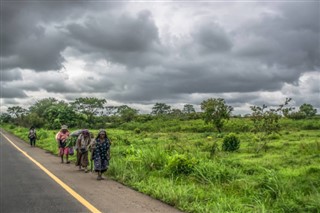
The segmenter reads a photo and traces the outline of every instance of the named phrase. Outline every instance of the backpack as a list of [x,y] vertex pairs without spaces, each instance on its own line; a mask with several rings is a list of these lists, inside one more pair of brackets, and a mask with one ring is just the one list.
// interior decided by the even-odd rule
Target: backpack
[[29,138],[35,138],[36,136],[36,130],[32,129],[34,130],[31,129],[29,132]]

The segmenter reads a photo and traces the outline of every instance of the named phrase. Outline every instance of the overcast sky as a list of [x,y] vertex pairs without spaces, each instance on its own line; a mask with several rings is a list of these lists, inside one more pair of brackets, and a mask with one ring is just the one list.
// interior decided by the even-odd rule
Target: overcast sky
[[4,112],[8,107],[17,105],[27,108],[38,100],[51,97],[61,100],[72,101],[80,97],[94,97],[107,99],[107,105],[126,105],[138,109],[143,113],[149,113],[154,103],[161,102],[182,110],[184,104],[193,104],[198,112],[200,102],[209,98],[224,98],[227,104],[234,107],[234,114],[250,113],[249,106],[265,104],[269,106],[282,104],[287,96],[292,98],[291,106],[299,106],[305,103],[310,103],[320,111],[320,1],[138,1],[11,1],[1,1],[1,111]]

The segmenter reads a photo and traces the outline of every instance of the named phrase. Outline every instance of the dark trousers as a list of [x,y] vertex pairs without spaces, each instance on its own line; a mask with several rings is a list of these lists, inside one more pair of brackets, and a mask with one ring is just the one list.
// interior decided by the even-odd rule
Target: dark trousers
[[31,146],[35,146],[36,140],[36,138],[30,138],[30,144]]

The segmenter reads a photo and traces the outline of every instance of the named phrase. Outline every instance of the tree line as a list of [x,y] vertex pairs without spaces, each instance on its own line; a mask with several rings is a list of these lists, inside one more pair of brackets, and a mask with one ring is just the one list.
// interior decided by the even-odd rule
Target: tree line
[[[30,127],[31,125],[38,128],[59,129],[62,124],[66,124],[70,127],[87,128],[105,128],[108,123],[116,125],[121,123],[134,121],[139,122],[145,122],[154,119],[179,119],[183,120],[198,119],[203,119],[206,123],[210,123],[220,132],[222,131],[223,123],[232,116],[233,107],[226,104],[225,100],[221,98],[212,98],[205,100],[200,104],[202,112],[197,112],[192,104],[185,104],[182,109],[176,109],[165,103],[155,103],[150,114],[140,114],[138,110],[126,105],[116,106],[107,106],[107,100],[93,97],[78,98],[74,101],[69,103],[51,97],[39,100],[27,109],[20,106],[13,106],[8,108],[7,112],[0,114],[0,121],[4,123],[10,123],[21,126]],[[291,99],[287,98],[284,104],[280,105],[277,109],[267,109],[268,107],[264,105],[262,107],[256,106],[251,107],[252,113],[248,116],[256,122],[261,122],[266,118],[266,123],[270,122],[271,117],[277,118],[282,116],[293,119],[301,119],[310,118],[316,115],[317,111],[311,104],[304,104],[300,106],[298,110],[287,106]]]

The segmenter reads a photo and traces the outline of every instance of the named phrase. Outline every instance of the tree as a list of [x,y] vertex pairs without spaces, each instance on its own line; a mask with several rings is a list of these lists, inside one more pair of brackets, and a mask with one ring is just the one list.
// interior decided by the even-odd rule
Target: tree
[[0,122],[3,123],[1,122],[6,123],[10,123],[12,120],[12,118],[10,114],[8,113],[2,113],[0,116]]
[[71,106],[63,101],[60,101],[59,103],[52,105],[45,110],[44,115],[47,121],[46,125],[47,127],[52,129],[56,129],[60,128],[61,125],[65,124],[69,126],[69,127],[73,127],[76,126],[78,117],[72,106]]
[[221,133],[224,123],[224,121],[229,119],[232,111],[233,111],[233,107],[226,105],[224,99],[220,98],[216,99],[211,98],[207,100],[206,100],[201,103],[201,109],[204,110],[203,117],[205,123],[211,123],[215,126],[219,133]]
[[118,107],[116,106],[106,106],[105,109],[105,115],[109,116],[116,115],[118,110]]
[[300,112],[304,113],[307,118],[309,118],[315,116],[317,112],[317,109],[313,109],[315,108],[310,104],[307,104],[306,103],[302,104],[299,108]]
[[183,114],[181,110],[179,109],[172,109],[170,112],[170,116],[174,117],[175,118],[181,118]]
[[151,114],[160,115],[164,115],[169,114],[171,110],[171,106],[168,105],[164,103],[156,103],[152,109],[152,110]]
[[25,118],[24,121],[25,119],[25,125],[29,127],[33,126],[37,128],[39,128],[46,124],[46,121],[41,117],[36,114],[37,113],[31,112],[33,113],[28,113]]
[[281,118],[281,114],[285,110],[283,110],[286,105],[291,101],[291,98],[286,98],[286,100],[284,104],[280,105],[275,109],[270,109],[266,110],[268,106],[264,105],[262,107],[258,106],[252,106],[250,107],[252,111],[251,117],[250,117],[254,124],[253,127],[253,132],[259,136],[260,140],[264,142],[260,148],[256,151],[258,152],[263,148],[265,148],[267,143],[268,143],[268,136],[274,133],[279,133],[280,129],[280,125],[279,121]]
[[94,122],[94,116],[98,115],[103,113],[104,105],[107,101],[104,99],[100,99],[92,97],[86,97],[84,98],[77,98],[72,104],[72,106],[80,113],[84,113],[82,114],[86,115],[86,119],[88,123],[89,126],[93,126]]
[[10,116],[14,118],[18,118],[17,119],[19,118],[27,112],[27,110],[22,108],[23,107],[17,106],[12,106],[14,107],[9,107],[7,111]]
[[13,122],[17,125],[19,125],[23,126],[24,121],[24,117],[27,112],[27,110],[19,106],[12,106],[14,107],[10,107],[7,109],[7,113],[13,118]]
[[117,112],[120,116],[123,121],[128,122],[132,121],[137,115],[138,114],[138,110],[131,108],[130,107],[126,105],[121,105],[123,106],[119,106]]
[[58,103],[58,100],[50,97],[51,98],[45,98],[38,101],[33,105],[29,108],[29,112],[32,113],[36,113],[38,116],[43,117],[44,117],[44,113],[47,109],[53,105]]
[[188,114],[195,113],[195,110],[193,105],[189,104],[185,104],[182,111],[183,113]]

